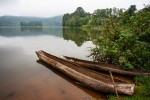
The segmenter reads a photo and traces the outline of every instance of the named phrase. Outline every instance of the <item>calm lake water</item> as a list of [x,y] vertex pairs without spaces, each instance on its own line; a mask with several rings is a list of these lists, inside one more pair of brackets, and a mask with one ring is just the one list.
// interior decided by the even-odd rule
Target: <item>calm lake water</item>
[[87,33],[83,31],[79,30],[69,29],[63,29],[60,27],[21,27],[23,28],[17,27],[0,27],[0,100],[91,100],[100,99],[105,100],[107,96],[102,93],[92,90],[86,88],[82,86],[78,83],[59,72],[54,69],[47,68],[48,65],[42,62],[38,61],[38,57],[36,56],[35,51],[42,50],[57,56],[63,56],[63,55],[75,57],[89,60],[91,59],[86,57],[91,53],[88,51],[88,47],[94,46],[90,40]]

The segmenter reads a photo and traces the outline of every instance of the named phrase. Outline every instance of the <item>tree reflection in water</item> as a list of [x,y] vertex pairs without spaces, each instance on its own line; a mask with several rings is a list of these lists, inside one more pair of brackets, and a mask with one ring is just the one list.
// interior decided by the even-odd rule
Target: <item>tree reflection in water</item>
[[90,40],[89,36],[87,32],[82,30],[79,28],[63,28],[63,38],[66,40],[70,40],[74,41],[77,46],[79,47],[85,42]]
[[30,27],[26,26],[20,26],[21,32],[42,32],[43,27],[41,26],[31,26],[33,27],[29,26]]

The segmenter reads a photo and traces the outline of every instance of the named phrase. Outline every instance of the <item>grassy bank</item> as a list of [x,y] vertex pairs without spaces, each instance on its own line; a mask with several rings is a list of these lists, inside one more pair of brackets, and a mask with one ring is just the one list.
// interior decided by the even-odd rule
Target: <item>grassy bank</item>
[[[135,92],[133,96],[119,95],[119,100],[150,100],[150,76],[148,77],[138,76],[134,78],[135,84],[136,84],[135,88]],[[109,99],[107,100],[117,100],[117,99],[116,95],[109,95]]]

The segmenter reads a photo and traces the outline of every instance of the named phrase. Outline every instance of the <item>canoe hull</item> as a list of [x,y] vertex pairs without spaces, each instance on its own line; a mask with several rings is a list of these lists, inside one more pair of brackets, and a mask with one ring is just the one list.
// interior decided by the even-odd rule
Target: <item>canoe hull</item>
[[[40,51],[36,52],[40,60],[41,60],[47,63],[48,64],[53,65],[51,66],[58,70],[70,77],[80,82],[89,87],[99,91],[110,93],[115,93],[115,90],[113,85],[111,84],[106,84],[105,82],[97,80],[91,77],[90,77],[78,72],[79,71],[74,70],[71,68],[67,66],[63,63],[59,62],[60,59],[61,60],[67,63],[66,61],[61,59],[62,58],[58,58],[54,56],[52,56],[49,54],[48,54],[43,51]],[[118,93],[124,94],[131,95],[134,93],[134,84],[116,84]],[[125,87],[130,87],[131,89],[132,90],[126,89],[122,89],[122,87],[127,88]],[[57,58],[58,60],[56,60]]]

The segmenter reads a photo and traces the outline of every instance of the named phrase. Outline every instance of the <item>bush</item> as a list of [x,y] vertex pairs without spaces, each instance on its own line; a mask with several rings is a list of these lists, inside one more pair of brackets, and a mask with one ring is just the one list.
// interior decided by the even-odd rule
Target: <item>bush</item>
[[150,12],[149,7],[150,9],[149,5],[148,7],[143,9],[139,11],[133,15],[132,16],[128,15],[128,17],[126,14],[126,23],[123,23],[125,19],[125,18],[124,14],[122,17],[118,18],[111,18],[107,19],[103,25],[103,29],[101,34],[94,43],[96,44],[96,47],[91,49],[91,54],[95,59],[100,60],[106,61],[117,64],[121,65],[125,69],[131,69],[135,68],[144,69],[150,69],[150,18]]

